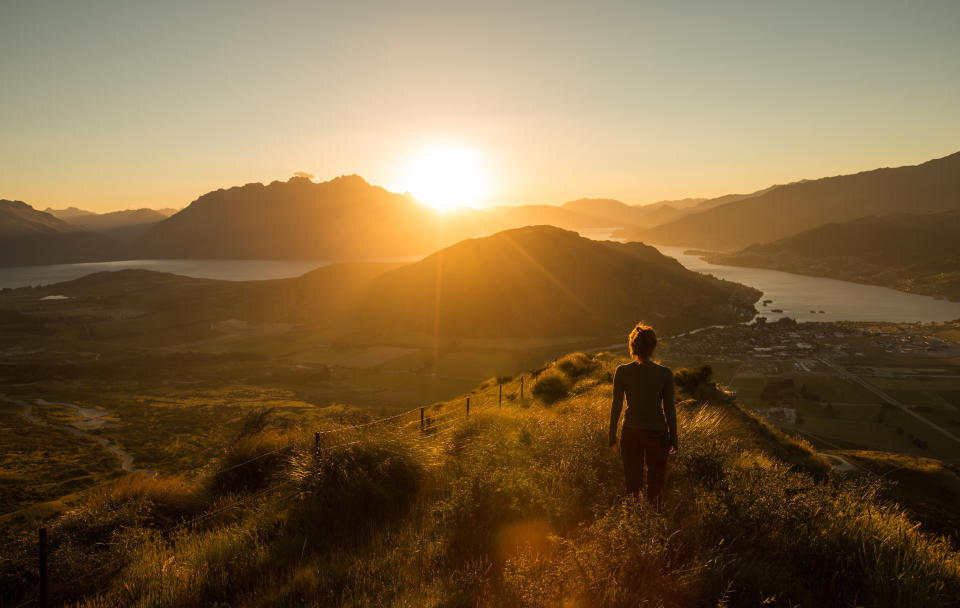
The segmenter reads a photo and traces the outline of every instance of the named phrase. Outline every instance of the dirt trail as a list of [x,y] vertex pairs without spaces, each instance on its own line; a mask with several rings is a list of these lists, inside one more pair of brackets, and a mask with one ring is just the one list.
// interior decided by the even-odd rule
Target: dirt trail
[[[118,458],[122,469],[129,472],[142,472],[151,475],[157,475],[154,470],[135,468],[133,456],[116,445],[104,438],[87,432],[82,428],[67,425],[51,424],[40,419],[33,414],[34,403],[11,398],[4,394],[0,394],[0,400],[19,405],[23,408],[23,414],[27,421],[35,425],[64,431],[96,443],[102,446]],[[57,402],[49,402],[42,399],[35,399],[35,405],[53,405],[72,408],[87,421],[86,428],[99,428],[103,426],[97,419],[107,416],[108,412],[91,408],[83,408],[74,404]]]

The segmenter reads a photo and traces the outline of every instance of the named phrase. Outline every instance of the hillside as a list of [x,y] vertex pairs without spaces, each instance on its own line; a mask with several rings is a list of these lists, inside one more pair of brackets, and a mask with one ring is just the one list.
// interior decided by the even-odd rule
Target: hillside
[[379,332],[396,329],[462,336],[555,336],[620,334],[642,317],[670,331],[748,320],[754,315],[753,304],[761,294],[753,289],[689,271],[676,261],[643,244],[591,241],[575,233],[548,226],[530,226],[458,243],[420,261],[385,273],[374,282],[367,297],[361,299],[358,322],[376,327]]
[[69,300],[56,308],[68,316],[74,307],[81,316],[95,309],[100,314],[89,322],[90,331],[99,339],[122,338],[153,343],[165,336],[174,341],[183,338],[184,328],[194,327],[201,330],[216,322],[235,319],[256,323],[276,321],[309,323],[319,327],[339,327],[345,331],[355,325],[358,303],[367,296],[373,279],[401,265],[388,263],[341,263],[323,267],[297,278],[259,281],[224,281],[194,278],[140,269],[98,272],[73,280],[43,287],[11,290],[3,300],[3,307],[16,309],[28,306],[44,295],[65,295]]
[[13,266],[97,261],[108,259],[113,252],[113,243],[103,236],[69,224],[46,213],[38,211],[22,201],[0,200],[0,266]]
[[926,213],[960,209],[960,152],[915,166],[877,169],[856,174],[803,181],[775,187],[765,192],[723,204],[644,231],[628,231],[621,236],[656,244],[685,246],[726,251],[742,249],[752,244],[767,243],[833,222],[843,222],[870,215],[882,215],[896,213]]
[[[623,496],[621,460],[606,447],[611,373],[621,361],[608,354],[571,354],[542,370],[503,380],[501,407],[497,380],[491,379],[462,397],[426,408],[389,417],[339,424],[334,416],[303,426],[300,419],[263,410],[234,425],[236,435],[204,471],[182,476],[127,476],[85,496],[63,516],[48,522],[53,601],[100,608],[139,605],[195,607],[408,605],[479,606],[862,606],[947,607],[960,602],[960,555],[947,541],[914,522],[898,505],[878,497],[881,480],[868,474],[852,478],[834,473],[808,445],[786,437],[732,402],[704,377],[696,386],[680,383],[680,452],[672,458],[662,512]],[[0,566],[4,604],[32,599],[36,584],[35,531],[8,542]],[[548,385],[562,386],[547,402],[529,395]],[[529,392],[519,395],[521,377]]]
[[887,286],[900,290],[960,300],[960,210],[932,214],[899,214],[877,217],[873,216],[842,223],[832,223],[766,244],[754,245],[735,253],[707,256],[712,263],[768,268],[790,272]]

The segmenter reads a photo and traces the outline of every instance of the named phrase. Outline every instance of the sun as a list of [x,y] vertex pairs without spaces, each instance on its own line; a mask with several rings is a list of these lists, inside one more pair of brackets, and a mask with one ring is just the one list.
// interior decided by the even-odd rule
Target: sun
[[485,168],[482,155],[476,149],[457,145],[436,145],[419,150],[410,158],[402,171],[403,189],[425,204],[441,211],[446,211],[479,205],[485,202],[490,195],[491,185],[490,177]]

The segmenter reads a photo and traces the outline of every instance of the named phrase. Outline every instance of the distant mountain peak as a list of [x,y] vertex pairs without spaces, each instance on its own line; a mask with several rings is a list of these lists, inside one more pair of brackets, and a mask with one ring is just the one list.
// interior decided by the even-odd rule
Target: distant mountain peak
[[72,206],[62,209],[55,209],[48,207],[43,211],[60,219],[68,220],[73,218],[96,215],[96,213],[83,209]]

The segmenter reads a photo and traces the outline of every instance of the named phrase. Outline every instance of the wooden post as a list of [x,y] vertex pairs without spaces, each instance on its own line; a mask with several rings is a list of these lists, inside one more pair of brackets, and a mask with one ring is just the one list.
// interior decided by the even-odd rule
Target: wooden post
[[422,432],[425,428],[425,409],[424,407],[420,407],[420,428]]
[[470,408],[470,397],[467,397],[466,402],[466,416],[469,416]]
[[524,384],[524,378],[521,374],[520,381],[520,400],[524,399],[523,398]]
[[502,382],[499,386],[498,401],[498,407],[502,407]]
[[42,608],[47,608],[48,604],[48,584],[47,561],[47,528],[39,528],[39,566],[40,588],[39,603]]
[[319,455],[320,449],[320,432],[318,431],[316,432],[315,433],[315,452],[318,456]]

